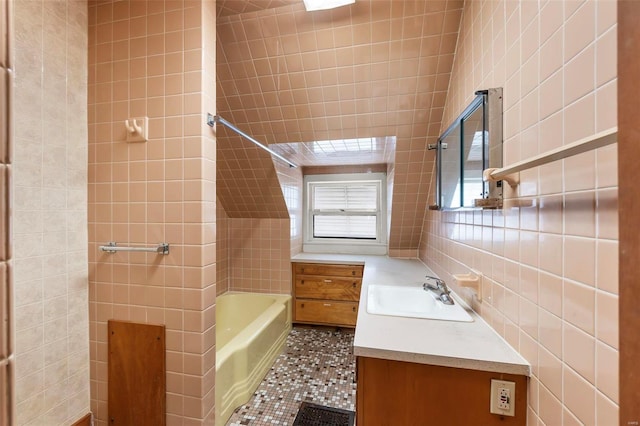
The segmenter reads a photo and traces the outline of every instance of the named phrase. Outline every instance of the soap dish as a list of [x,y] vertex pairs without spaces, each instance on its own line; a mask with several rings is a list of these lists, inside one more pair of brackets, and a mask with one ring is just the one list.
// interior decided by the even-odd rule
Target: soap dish
[[459,287],[466,287],[475,290],[476,296],[478,301],[482,301],[482,273],[473,270],[469,273],[465,274],[454,274],[453,277]]

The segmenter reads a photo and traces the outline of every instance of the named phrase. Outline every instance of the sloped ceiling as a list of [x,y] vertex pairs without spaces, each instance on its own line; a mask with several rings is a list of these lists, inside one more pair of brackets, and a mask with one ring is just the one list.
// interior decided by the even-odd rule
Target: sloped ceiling
[[249,12],[259,11],[274,8],[285,6],[301,2],[303,0],[216,0],[217,15],[218,17],[239,14]]
[[[417,248],[426,204],[433,163],[433,154],[425,149],[427,144],[435,142],[439,132],[455,49],[463,0],[435,1],[357,0],[355,4],[328,11],[306,12],[300,0],[292,4],[231,14],[233,1],[221,2],[217,24],[217,110],[220,115],[264,143],[269,144],[396,136],[396,147],[392,213],[389,247],[401,249]],[[219,150],[218,182],[221,188],[225,187],[224,180],[231,179],[237,184],[235,193],[218,193],[225,208],[240,197],[245,207],[258,200],[257,194],[271,193],[271,187],[242,181],[242,173],[227,167],[232,149]],[[273,7],[277,2],[252,2],[253,6]],[[218,132],[219,146],[228,147],[223,132]],[[264,210],[264,206],[254,205],[252,211]],[[260,159],[269,158],[268,154],[259,152]],[[256,165],[262,164],[269,168],[268,161],[259,161]]]
[[272,159],[268,153],[217,124],[216,128],[217,144],[217,195],[229,217],[234,218],[289,218],[286,204]]

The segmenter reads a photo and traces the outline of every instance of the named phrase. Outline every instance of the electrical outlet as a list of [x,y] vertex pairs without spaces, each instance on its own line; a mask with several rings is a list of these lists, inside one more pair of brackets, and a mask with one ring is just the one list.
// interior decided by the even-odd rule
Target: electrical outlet
[[506,416],[515,416],[515,382],[511,382],[492,379],[491,384],[490,413]]
[[500,387],[498,390],[498,408],[508,411],[510,409],[511,399],[511,394],[510,389]]

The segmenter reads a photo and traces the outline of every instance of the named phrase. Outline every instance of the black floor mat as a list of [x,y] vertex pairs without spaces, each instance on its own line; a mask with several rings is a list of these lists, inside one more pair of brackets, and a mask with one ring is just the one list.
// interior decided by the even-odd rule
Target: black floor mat
[[302,402],[293,424],[293,426],[353,426],[355,413],[351,411],[324,406],[305,402]]

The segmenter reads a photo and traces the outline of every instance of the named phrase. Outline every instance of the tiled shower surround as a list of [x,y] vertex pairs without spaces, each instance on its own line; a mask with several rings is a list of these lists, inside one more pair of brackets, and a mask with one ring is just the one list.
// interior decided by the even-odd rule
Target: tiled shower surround
[[89,345],[87,239],[87,2],[82,1],[13,1],[14,60],[12,114],[13,145],[12,228],[14,282],[15,383],[16,424],[50,425],[71,424],[89,412]]
[[283,293],[290,294],[291,287],[290,241],[288,234],[290,228],[289,219],[230,219],[230,248],[231,290],[250,291],[266,293]]
[[[89,2],[89,286],[91,369],[91,409],[99,426],[107,425],[107,320],[114,319],[166,325],[167,425],[213,424],[215,415],[216,185],[216,136],[205,123],[206,112],[215,113],[215,1],[177,1],[101,0]],[[120,245],[152,246],[164,241],[170,244],[170,254],[120,253],[114,255],[98,252],[98,246],[113,240]],[[126,143],[124,121],[130,117],[149,117],[149,138],[148,142]]]
[[0,94],[0,120],[3,132],[0,136],[0,424],[9,424],[13,419],[13,403],[10,388],[14,367],[10,359],[14,349],[11,341],[13,334],[13,319],[11,315],[11,306],[9,298],[12,293],[11,254],[11,242],[9,238],[10,214],[10,175],[11,157],[10,147],[11,141],[9,132],[5,131],[8,126],[10,98],[8,87],[10,83],[8,70],[12,67],[8,46],[12,45],[13,40],[9,41],[9,24],[8,3],[4,2],[0,4],[0,38],[3,42],[0,52],[0,69],[2,90]]
[[222,213],[223,220],[217,222],[217,247],[218,265],[223,266],[217,270],[218,294],[222,294],[226,291],[237,291],[267,293],[290,294],[291,290],[290,242],[289,233],[289,219],[267,219],[229,218],[219,205],[218,212]]
[[[484,274],[483,301],[472,306],[515,348],[531,363],[533,375],[529,385],[528,425],[618,425],[618,297],[617,154],[615,145],[519,173],[521,182],[516,190],[505,188],[505,209],[493,211],[426,212],[419,255],[434,271],[453,285],[451,274],[468,272],[470,267]],[[504,158],[507,165],[616,126],[616,1],[470,1],[465,5],[443,125],[452,121],[471,100],[475,89],[504,87]]]
[[291,272],[290,261],[292,241],[289,236],[290,224],[290,219],[266,219],[230,218],[219,200],[217,200],[216,235],[216,287],[217,295],[230,291],[288,294],[291,292]]

